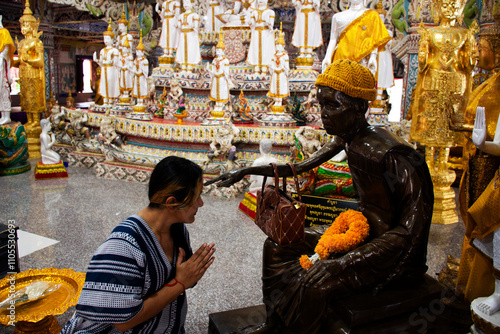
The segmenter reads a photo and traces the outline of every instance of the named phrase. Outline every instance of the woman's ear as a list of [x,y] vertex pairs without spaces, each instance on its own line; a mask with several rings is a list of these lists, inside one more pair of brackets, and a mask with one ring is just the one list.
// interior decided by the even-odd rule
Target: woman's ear
[[166,200],[165,199],[165,204],[167,208],[173,208],[173,205],[177,203],[177,201],[175,197],[173,196],[168,196]]

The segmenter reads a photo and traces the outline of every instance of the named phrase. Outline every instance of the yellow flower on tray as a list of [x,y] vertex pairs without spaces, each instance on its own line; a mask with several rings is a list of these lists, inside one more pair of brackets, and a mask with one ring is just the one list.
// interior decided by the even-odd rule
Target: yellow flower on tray
[[307,255],[302,255],[300,259],[300,265],[305,269],[309,269],[319,259],[325,260],[333,253],[347,252],[357,247],[365,241],[369,234],[369,225],[367,220],[360,211],[348,210],[339,215],[332,224],[321,237],[315,249],[315,254],[309,258]]

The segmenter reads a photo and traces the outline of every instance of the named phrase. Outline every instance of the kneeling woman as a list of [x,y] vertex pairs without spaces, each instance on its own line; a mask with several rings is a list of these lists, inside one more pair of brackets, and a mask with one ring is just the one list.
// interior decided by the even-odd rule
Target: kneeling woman
[[117,226],[106,241],[98,248],[89,265],[86,276],[86,281],[77,305],[75,314],[60,333],[117,333],[121,332],[140,333],[184,333],[184,325],[187,309],[185,290],[195,285],[201,278],[213,262],[214,244],[204,244],[193,254],[190,246],[189,235],[185,225],[194,222],[197,209],[204,205],[200,195],[202,190],[202,170],[198,165],[186,159],[170,156],[159,162],[152,173],[149,186],[149,205]]

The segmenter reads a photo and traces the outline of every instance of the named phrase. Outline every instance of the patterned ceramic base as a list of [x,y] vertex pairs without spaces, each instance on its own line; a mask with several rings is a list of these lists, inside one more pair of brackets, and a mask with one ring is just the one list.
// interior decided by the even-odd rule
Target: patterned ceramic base
[[91,104],[89,108],[90,111],[92,112],[99,113],[103,113],[103,114],[109,111],[111,107],[112,106],[107,106],[101,105]]
[[370,108],[369,113],[367,117],[367,120],[370,125],[384,127],[389,130],[390,124],[388,117],[388,114],[381,108]]
[[267,113],[259,122],[260,125],[266,127],[278,127],[291,128],[296,126],[296,122],[289,114],[281,113]]
[[315,84],[317,78],[319,74],[317,71],[310,69],[297,69],[291,71],[289,78],[289,86],[290,92],[305,92],[309,93]]
[[105,160],[104,154],[100,153],[80,152],[76,151],[68,154],[68,166],[72,167],[87,168],[91,169],[95,167],[97,163]]
[[[213,140],[214,131],[213,127],[209,127],[203,126],[199,123],[191,123],[181,125],[163,120],[156,121],[157,117],[151,122],[147,122],[122,118],[116,118],[116,131],[121,134],[145,139],[153,141],[161,141],[185,143],[209,144]],[[266,138],[273,140],[274,145],[283,146],[288,146],[295,145],[293,136],[298,127],[294,126],[290,128],[277,128],[261,127],[245,125],[237,126],[240,131],[240,138],[239,142],[243,144],[252,144],[259,145],[261,139]],[[93,113],[89,113],[87,122],[89,126],[97,127],[103,115]],[[332,138],[326,132],[321,130],[320,133],[322,144],[328,141]]]
[[133,166],[117,163],[105,161],[103,162],[98,162],[96,166],[96,177],[109,180],[125,181],[130,182],[135,182],[147,184],[149,181],[151,173],[153,168]]
[[109,109],[109,115],[124,117],[129,113],[133,111],[133,109],[132,105],[128,104],[127,104],[117,103],[119,104],[115,104],[112,108]]
[[226,118],[212,117],[210,117],[206,119],[200,124],[203,126],[217,126],[222,125],[222,126],[226,125],[230,123],[230,120]]
[[126,116],[127,119],[139,120],[144,121],[151,121],[153,120],[153,116],[150,113],[146,112],[131,112],[133,113],[128,113]]
[[[53,145],[52,147],[52,151],[53,150],[60,155],[61,159],[61,160],[66,161],[68,160],[68,154],[75,151],[75,149],[72,145],[60,143],[58,140],[58,143]],[[56,139],[58,139],[57,136]]]

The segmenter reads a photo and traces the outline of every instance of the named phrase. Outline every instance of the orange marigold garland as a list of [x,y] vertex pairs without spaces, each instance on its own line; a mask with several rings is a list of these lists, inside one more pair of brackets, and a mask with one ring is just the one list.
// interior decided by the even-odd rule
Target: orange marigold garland
[[359,246],[369,236],[369,225],[367,220],[361,212],[350,209],[340,214],[329,228],[325,232],[321,237],[315,249],[315,254],[309,258],[307,255],[302,255],[300,259],[300,265],[305,269],[310,268],[317,260],[328,258],[331,253],[347,252]]

